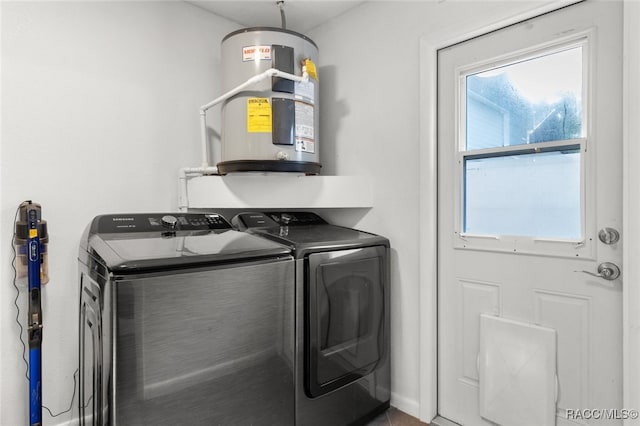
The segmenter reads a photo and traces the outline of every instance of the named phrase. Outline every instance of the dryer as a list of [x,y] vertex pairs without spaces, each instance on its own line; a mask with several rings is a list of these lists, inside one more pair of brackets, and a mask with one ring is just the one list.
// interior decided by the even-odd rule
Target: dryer
[[312,426],[364,424],[388,408],[390,399],[389,317],[389,241],[384,237],[361,231],[329,224],[319,216],[310,212],[247,212],[235,216],[232,222],[237,228],[289,246],[295,258],[296,328],[295,387],[295,417],[297,425]]
[[79,399],[80,423],[84,425],[177,425],[294,424],[294,294],[293,290],[294,262],[288,247],[236,230],[219,214],[119,214],[98,216],[88,226],[82,238],[79,253],[80,287],[80,391]]

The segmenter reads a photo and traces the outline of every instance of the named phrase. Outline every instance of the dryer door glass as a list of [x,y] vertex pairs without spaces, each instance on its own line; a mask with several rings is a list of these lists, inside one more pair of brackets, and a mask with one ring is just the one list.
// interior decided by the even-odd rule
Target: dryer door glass
[[307,314],[308,333],[306,341],[307,368],[306,381],[306,389],[308,396],[318,396],[358,379],[372,372],[381,362],[384,356],[385,278],[384,247],[370,247],[360,249],[311,254],[309,260]]

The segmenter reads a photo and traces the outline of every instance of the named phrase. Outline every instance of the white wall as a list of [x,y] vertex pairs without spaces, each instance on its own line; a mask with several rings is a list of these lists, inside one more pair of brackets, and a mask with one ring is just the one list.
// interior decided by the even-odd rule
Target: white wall
[[545,2],[451,2],[376,1],[366,3],[315,29],[308,34],[320,47],[321,119],[321,158],[324,174],[364,175],[371,176],[375,190],[374,208],[355,225],[361,228],[387,236],[393,248],[392,271],[392,400],[392,404],[418,418],[420,399],[420,368],[432,364],[434,360],[420,359],[420,292],[419,273],[420,263],[430,259],[420,259],[418,232],[420,221],[433,219],[419,216],[419,197],[420,120],[427,120],[420,112],[420,40],[439,42],[445,37],[458,37],[538,7]]
[[[77,367],[77,322],[78,312],[77,251],[81,232],[94,215],[111,212],[175,210],[177,205],[177,172],[180,167],[200,164],[198,108],[220,93],[215,74],[219,71],[219,44],[223,36],[236,29],[237,25],[182,2],[1,2],[2,43],[1,47],[2,95],[1,187],[0,334],[0,425],[28,424],[28,390],[15,316],[10,244],[15,210],[22,200],[31,199],[41,204],[50,230],[49,258],[51,281],[43,291],[44,331],[43,358],[43,402],[56,413],[68,408],[73,388],[73,374]],[[70,413],[51,419],[45,411],[43,417],[45,424],[61,424],[72,418]],[[27,319],[23,282],[21,321]]]

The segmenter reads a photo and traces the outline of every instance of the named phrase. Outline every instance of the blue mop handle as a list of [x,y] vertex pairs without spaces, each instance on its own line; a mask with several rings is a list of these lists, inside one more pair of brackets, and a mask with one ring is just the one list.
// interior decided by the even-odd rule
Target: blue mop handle
[[41,354],[42,332],[41,287],[41,252],[39,230],[39,211],[33,207],[28,207],[27,211],[28,233],[27,247],[28,265],[28,279],[29,301],[28,318],[29,354],[29,372],[30,426],[38,426],[42,424],[42,389]]

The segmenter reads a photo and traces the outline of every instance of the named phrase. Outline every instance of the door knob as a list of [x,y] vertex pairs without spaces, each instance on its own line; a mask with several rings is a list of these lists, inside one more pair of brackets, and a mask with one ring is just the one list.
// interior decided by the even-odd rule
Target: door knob
[[599,231],[598,236],[600,241],[605,244],[610,245],[614,244],[618,242],[620,238],[620,234],[615,228],[605,227]]
[[602,278],[609,281],[617,279],[620,275],[620,268],[616,265],[610,262],[604,262],[598,266],[597,273],[592,272],[584,270],[580,271],[573,271],[576,272],[581,272],[595,277]]

